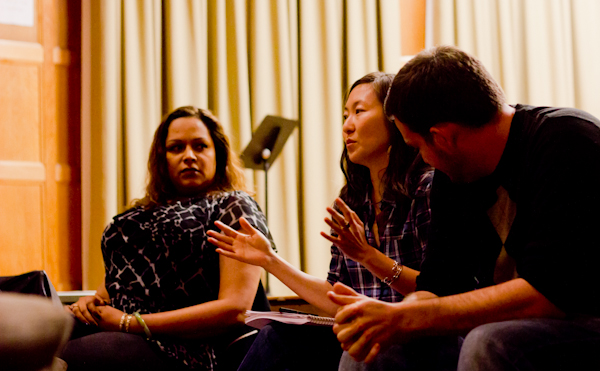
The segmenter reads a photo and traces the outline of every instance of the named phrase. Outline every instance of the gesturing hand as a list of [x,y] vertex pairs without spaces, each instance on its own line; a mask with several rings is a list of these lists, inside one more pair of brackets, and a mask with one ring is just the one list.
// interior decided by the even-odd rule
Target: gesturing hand
[[258,230],[253,227],[243,217],[239,219],[241,228],[239,232],[220,222],[215,222],[215,224],[223,233],[210,230],[206,233],[209,235],[208,241],[218,247],[216,250],[221,255],[246,263],[263,267],[267,265],[274,253],[271,247],[270,241]]
[[342,214],[330,207],[327,210],[331,216],[331,219],[325,217],[325,221],[329,227],[331,227],[337,236],[330,235],[321,231],[321,235],[341,250],[348,257],[357,262],[363,262],[367,255],[373,251],[373,247],[367,243],[365,235],[364,225],[356,213],[347,206],[342,199],[338,197],[336,202]]

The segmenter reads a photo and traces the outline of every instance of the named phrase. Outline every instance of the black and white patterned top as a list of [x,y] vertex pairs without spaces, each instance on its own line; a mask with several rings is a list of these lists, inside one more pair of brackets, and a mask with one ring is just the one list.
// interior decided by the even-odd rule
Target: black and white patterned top
[[[127,313],[138,311],[143,314],[169,311],[216,300],[219,292],[219,255],[215,251],[216,247],[208,242],[206,232],[210,229],[218,230],[213,223],[218,220],[236,230],[240,229],[239,218],[244,217],[274,243],[266,225],[266,220],[257,203],[246,193],[238,191],[200,198],[191,198],[168,205],[147,209],[136,207],[116,216],[105,230],[102,239],[102,249],[106,272],[105,282],[112,306]],[[212,370],[216,364],[214,344],[199,341],[160,337],[149,340],[156,350],[188,369]]]

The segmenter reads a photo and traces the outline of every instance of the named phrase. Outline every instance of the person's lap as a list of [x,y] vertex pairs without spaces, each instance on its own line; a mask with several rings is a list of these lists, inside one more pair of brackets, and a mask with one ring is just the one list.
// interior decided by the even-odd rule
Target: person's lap
[[419,339],[403,345],[396,345],[389,348],[379,354],[372,363],[357,362],[345,351],[341,358],[339,371],[383,371],[387,370],[420,371],[432,371],[455,370],[462,341],[462,338],[454,336],[452,337],[436,337]]
[[468,334],[462,348],[458,367],[458,371],[467,370],[559,370],[600,369],[600,358],[596,355],[600,348],[600,318],[579,318],[566,320],[552,319],[530,319],[509,321],[486,324],[475,329]]
[[78,323],[75,327],[72,338],[66,345],[60,357],[67,363],[69,371],[83,370],[87,371],[100,370],[104,371],[109,370],[113,371],[122,370],[132,371],[137,370],[171,370],[172,368],[161,358],[157,354],[141,336],[119,332],[101,332]]
[[[487,371],[502,370],[576,370],[600,369],[600,358],[596,354],[600,349],[600,318],[578,318],[565,320],[553,319],[528,319],[499,322],[482,325],[469,332],[461,346],[454,348],[451,342],[430,342],[431,338],[391,347],[377,357],[372,364],[356,362],[344,351],[339,369],[344,371],[357,370],[445,370],[472,371],[483,370]],[[458,349],[460,355],[452,361],[454,349]]]
[[268,371],[273,370],[337,370],[341,353],[340,346],[331,327],[290,325],[274,322],[262,328],[239,368],[239,371],[258,370]]

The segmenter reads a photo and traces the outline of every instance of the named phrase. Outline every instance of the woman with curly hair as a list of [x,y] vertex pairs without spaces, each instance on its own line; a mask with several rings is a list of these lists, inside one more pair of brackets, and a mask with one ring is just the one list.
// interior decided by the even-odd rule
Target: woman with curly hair
[[150,153],[148,166],[149,178],[145,197],[135,202],[134,207],[114,217],[103,233],[102,248],[105,265],[105,278],[94,296],[84,297],[67,308],[84,328],[93,330],[74,335],[62,355],[70,370],[111,369],[138,370],[206,370],[223,369],[221,361],[231,362],[233,356],[226,351],[227,345],[247,331],[243,321],[245,311],[252,308],[257,292],[268,303],[259,282],[260,268],[220,256],[208,242],[206,233],[217,221],[235,230],[240,229],[240,217],[270,238],[265,218],[255,201],[246,193],[242,169],[217,118],[206,110],[189,106],[179,108],[168,114],[156,130]]

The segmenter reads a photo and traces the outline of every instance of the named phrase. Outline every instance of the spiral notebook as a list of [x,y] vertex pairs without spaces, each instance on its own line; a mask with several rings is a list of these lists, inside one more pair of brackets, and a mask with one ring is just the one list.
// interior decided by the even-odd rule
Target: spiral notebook
[[289,324],[300,325],[325,326],[333,326],[334,322],[334,318],[330,317],[325,317],[308,314],[287,313],[275,312],[276,311],[266,312],[252,311],[248,310],[246,313],[245,323],[249,326],[259,329],[273,321]]

